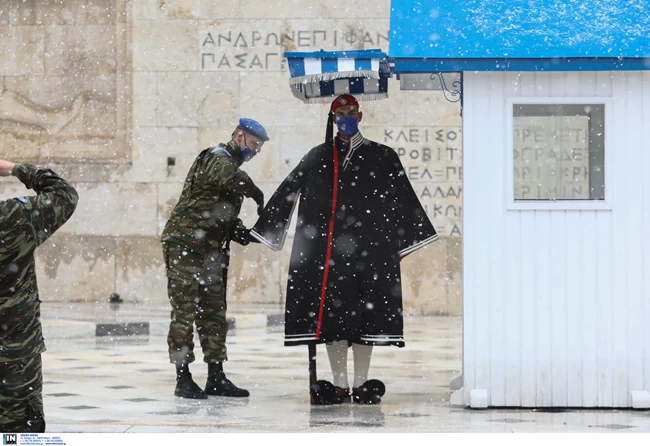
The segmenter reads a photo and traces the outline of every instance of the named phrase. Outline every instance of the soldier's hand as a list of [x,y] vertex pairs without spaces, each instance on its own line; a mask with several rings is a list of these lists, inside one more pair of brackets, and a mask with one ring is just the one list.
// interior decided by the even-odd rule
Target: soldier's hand
[[250,230],[244,227],[234,227],[231,236],[231,240],[243,246],[249,245],[250,241]]
[[11,176],[15,163],[8,161],[4,160],[0,160],[0,177],[4,177]]
[[230,235],[230,239],[244,246],[248,245],[251,241],[257,243],[259,242],[250,235],[250,230],[245,227],[240,219],[237,219],[235,226],[234,226]]

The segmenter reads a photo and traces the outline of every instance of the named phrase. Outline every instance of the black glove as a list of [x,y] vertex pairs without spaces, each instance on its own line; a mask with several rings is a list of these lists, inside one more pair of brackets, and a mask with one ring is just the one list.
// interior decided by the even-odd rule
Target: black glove
[[237,219],[236,223],[232,230],[230,235],[230,239],[243,246],[247,246],[250,242],[259,243],[259,241],[254,238],[250,235],[250,230],[245,227],[242,222],[241,219]]

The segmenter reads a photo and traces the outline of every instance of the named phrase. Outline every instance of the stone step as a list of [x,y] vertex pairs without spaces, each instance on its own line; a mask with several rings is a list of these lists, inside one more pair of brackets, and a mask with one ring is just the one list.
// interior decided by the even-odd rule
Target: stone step
[[[153,317],[147,319],[145,315],[127,311],[121,314],[112,314],[103,316],[96,313],[88,314],[87,320],[73,320],[64,318],[61,314],[49,314],[45,309],[41,319],[45,339],[80,338],[95,337],[152,336],[166,336],[169,329],[169,316],[165,317],[160,314],[151,313]],[[284,322],[284,313],[250,313],[234,313],[227,317],[229,332],[235,333],[240,330],[257,329],[281,326]]]

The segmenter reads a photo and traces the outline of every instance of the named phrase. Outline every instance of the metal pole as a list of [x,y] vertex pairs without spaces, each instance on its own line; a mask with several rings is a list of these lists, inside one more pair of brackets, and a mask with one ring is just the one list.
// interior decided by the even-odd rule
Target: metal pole
[[317,379],[316,358],[316,344],[308,344],[309,364],[309,378],[310,386],[316,383]]

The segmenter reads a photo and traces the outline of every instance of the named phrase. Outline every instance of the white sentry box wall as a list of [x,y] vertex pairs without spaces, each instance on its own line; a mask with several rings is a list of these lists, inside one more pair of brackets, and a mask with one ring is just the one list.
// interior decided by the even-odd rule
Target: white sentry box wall
[[[488,406],[561,407],[632,407],[632,391],[650,390],[650,136],[643,135],[650,131],[650,72],[464,72],[463,96],[464,166],[464,386],[461,391],[465,404],[469,405],[471,390],[487,389]],[[575,103],[582,103],[581,98],[603,98],[606,105],[606,210],[508,210],[508,191],[513,177],[507,171],[511,132],[506,124],[512,112],[511,101],[515,98],[575,98]]]

